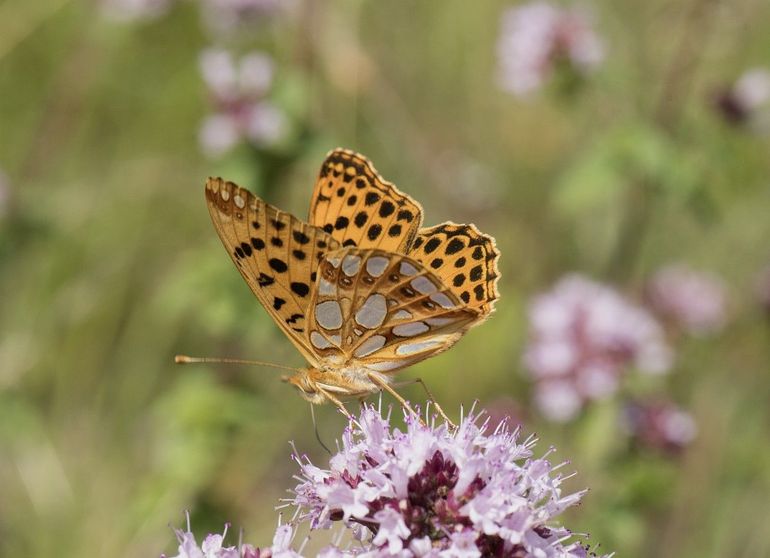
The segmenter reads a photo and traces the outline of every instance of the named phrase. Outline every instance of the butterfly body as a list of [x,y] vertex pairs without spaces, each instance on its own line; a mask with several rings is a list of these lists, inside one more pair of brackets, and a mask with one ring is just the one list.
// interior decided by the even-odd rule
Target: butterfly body
[[350,151],[339,149],[330,152],[323,164],[313,193],[308,223],[283,212],[232,183],[216,178],[207,180],[206,197],[213,223],[234,263],[263,306],[311,365],[288,379],[312,403],[339,402],[338,397],[361,397],[387,388],[393,373],[451,347],[469,328],[486,320],[497,298],[497,252],[493,239],[479,232],[475,226],[449,223],[422,229],[422,209],[418,203],[379,176],[367,159]]
[[298,388],[300,395],[305,399],[315,404],[323,403],[329,400],[328,394],[344,398],[351,397],[364,397],[381,389],[379,385],[371,380],[371,376],[376,375],[381,382],[389,383],[389,377],[359,365],[345,367],[307,368],[288,378],[288,382]]

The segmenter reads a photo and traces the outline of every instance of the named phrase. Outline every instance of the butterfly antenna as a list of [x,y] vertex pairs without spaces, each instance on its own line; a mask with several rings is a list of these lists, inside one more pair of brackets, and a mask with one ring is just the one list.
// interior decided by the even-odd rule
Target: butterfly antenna
[[254,365],[270,367],[284,370],[288,370],[296,372],[301,372],[301,369],[281,365],[267,362],[251,360],[228,358],[196,357],[192,357],[185,355],[176,355],[173,361],[177,364],[213,363],[235,364]]
[[314,406],[311,402],[310,406],[312,422],[313,422],[314,430],[315,435],[318,442],[329,455],[333,455],[331,451],[324,443],[321,438],[319,433],[314,411]]

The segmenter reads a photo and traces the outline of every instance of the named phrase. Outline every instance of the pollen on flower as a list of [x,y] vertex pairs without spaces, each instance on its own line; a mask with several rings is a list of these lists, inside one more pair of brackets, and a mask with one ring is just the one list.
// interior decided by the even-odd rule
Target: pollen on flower
[[670,368],[673,354],[665,341],[662,328],[647,311],[634,305],[613,289],[577,275],[571,275],[561,279],[550,292],[536,296],[529,308],[530,340],[524,356],[524,363],[535,384],[535,402],[540,411],[550,420],[565,421],[572,420],[589,401],[607,398],[616,392],[624,375],[632,368],[649,373],[664,373]]
[[425,424],[407,414],[405,432],[390,426],[390,417],[371,407],[365,407],[346,430],[339,444],[340,450],[331,457],[328,469],[316,466],[304,457],[294,456],[301,469],[300,480],[287,504],[298,507],[298,521],[308,521],[312,529],[329,529],[336,521],[358,531],[368,556],[439,556],[584,557],[587,551],[566,529],[555,524],[557,515],[581,499],[583,492],[564,493],[562,483],[566,479],[546,457],[534,457],[533,450],[536,441],[532,436],[521,441],[519,429],[511,431],[505,421],[494,428],[478,414],[470,413],[454,432],[445,425]]

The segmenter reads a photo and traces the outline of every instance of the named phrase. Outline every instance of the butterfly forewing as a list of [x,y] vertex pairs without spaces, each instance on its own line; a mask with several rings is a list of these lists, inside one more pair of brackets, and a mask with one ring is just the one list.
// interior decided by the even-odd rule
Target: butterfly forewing
[[290,339],[311,363],[317,362],[316,353],[306,342],[307,311],[316,279],[316,271],[324,255],[339,248],[337,241],[325,232],[269,205],[246,190],[219,178],[212,178],[207,181],[205,193],[208,207],[216,230],[238,269],[258,299]]
[[422,210],[419,204],[409,196],[399,191],[393,184],[385,182],[366,158],[349,150],[337,149],[328,154],[321,167],[311,202],[309,222],[329,233],[345,247],[377,248],[392,252],[405,252],[417,233],[422,221]]
[[474,225],[458,224],[448,222],[433,227],[421,229],[408,253],[413,258],[421,262],[435,273],[462,302],[466,307],[478,309],[484,318],[492,312],[498,296],[497,284],[498,276],[497,262],[499,255],[493,238],[480,232]]
[[342,366],[359,364],[369,369],[383,372],[397,370],[449,348],[479,316],[478,310],[467,308],[442,282],[437,276],[418,262],[404,255],[375,249],[344,248],[326,256],[319,267],[316,288],[310,303],[307,341],[326,363]]

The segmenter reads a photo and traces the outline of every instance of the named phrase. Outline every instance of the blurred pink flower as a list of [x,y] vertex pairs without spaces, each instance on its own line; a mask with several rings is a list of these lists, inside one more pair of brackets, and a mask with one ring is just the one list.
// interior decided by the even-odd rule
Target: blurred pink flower
[[689,333],[698,336],[712,334],[723,328],[727,320],[727,289],[722,279],[712,273],[698,271],[681,264],[675,264],[664,267],[655,273],[647,286],[646,293],[651,305],[658,313]]
[[280,140],[286,132],[286,121],[284,113],[266,99],[267,93],[272,85],[274,69],[272,61],[266,54],[254,52],[246,55],[236,61],[231,52],[221,49],[212,48],[204,51],[200,58],[200,68],[203,79],[211,95],[215,112],[207,117],[202,124],[199,138],[203,149],[209,156],[220,156],[242,141],[247,141],[256,146],[270,145]]
[[722,115],[728,122],[747,126],[759,132],[767,132],[770,128],[770,70],[763,68],[755,68],[745,72],[735,83],[718,94],[716,98],[716,105]]
[[672,351],[665,342],[662,328],[648,312],[634,305],[614,290],[578,275],[569,275],[558,282],[550,292],[536,296],[529,307],[530,341],[524,356],[524,363],[535,383],[535,404],[549,420],[568,421],[574,418],[588,401],[608,398],[616,392],[623,375],[632,367],[646,373],[664,373],[672,364]]
[[103,15],[108,19],[118,22],[127,23],[141,21],[145,21],[157,19],[166,14],[169,10],[174,0],[102,0],[101,6]]
[[524,423],[524,410],[518,402],[512,398],[507,396],[501,396],[491,400],[491,401],[485,405],[485,410],[491,424],[496,425],[504,420],[513,427],[521,427]]
[[497,46],[500,85],[503,89],[518,96],[524,96],[540,88],[551,76],[557,64],[567,63],[571,70],[583,75],[595,69],[604,60],[604,45],[593,29],[589,14],[578,8],[563,8],[546,1],[536,1],[508,9],[502,15],[501,30]]
[[635,443],[643,447],[670,454],[676,454],[680,452],[694,440],[697,434],[697,426],[692,416],[671,402],[663,401],[631,401],[624,406],[623,425],[628,434]]

